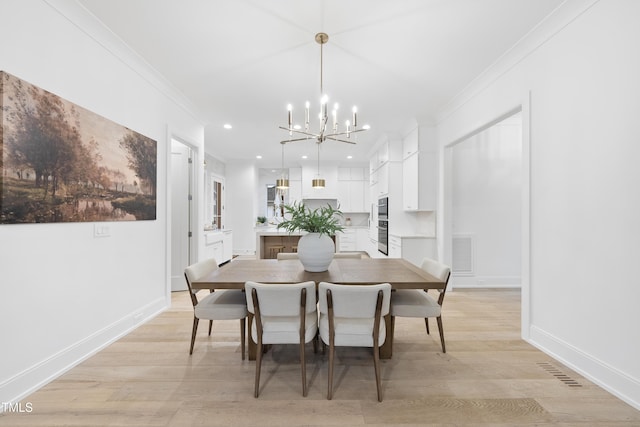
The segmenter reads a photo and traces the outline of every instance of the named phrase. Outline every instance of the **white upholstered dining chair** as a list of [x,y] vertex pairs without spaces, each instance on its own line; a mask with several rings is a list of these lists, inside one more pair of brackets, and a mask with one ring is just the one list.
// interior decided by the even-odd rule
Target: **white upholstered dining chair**
[[191,265],[186,268],[184,273],[194,310],[194,317],[190,349],[190,354],[192,354],[198,325],[200,319],[205,319],[209,320],[209,328],[208,335],[211,335],[213,320],[228,320],[239,319],[240,323],[242,360],[245,360],[245,320],[247,316],[247,309],[245,296],[243,290],[220,290],[212,291],[199,301],[196,294],[198,290],[194,290],[191,283],[205,276],[218,268],[217,260],[211,258]]
[[260,377],[262,361],[263,345],[268,344],[298,344],[300,357],[303,396],[307,396],[305,344],[315,339],[318,325],[316,299],[315,282],[312,281],[294,284],[267,284],[248,281],[245,285],[246,298],[248,311],[254,315],[253,321],[250,327],[250,333],[253,339],[257,344],[256,354],[255,397],[259,396]]
[[450,268],[446,265],[430,258],[425,258],[421,266],[422,269],[445,283],[444,289],[439,289],[439,296],[437,300],[428,294],[426,290],[409,289],[405,290],[399,290],[392,292],[391,303],[391,316],[392,325],[395,325],[395,317],[403,317],[424,318],[427,334],[429,334],[429,324],[428,320],[431,316],[436,318],[439,330],[441,345],[444,354],[446,351],[442,321],[442,307],[450,274]]
[[385,342],[386,336],[385,322],[382,317],[389,313],[391,285],[387,283],[374,285],[344,285],[321,282],[318,287],[318,295],[320,316],[319,323],[319,333],[323,343],[329,346],[329,366],[327,399],[331,401],[333,393],[333,376],[335,353],[335,346],[372,347],[378,401],[382,402],[379,347]]

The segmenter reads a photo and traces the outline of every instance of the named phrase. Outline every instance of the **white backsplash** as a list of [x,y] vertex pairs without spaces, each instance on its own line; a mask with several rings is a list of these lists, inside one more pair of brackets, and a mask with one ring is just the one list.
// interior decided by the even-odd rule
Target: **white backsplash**
[[351,226],[365,226],[365,227],[369,226],[369,213],[345,213],[341,221],[344,226],[348,217],[351,221]]

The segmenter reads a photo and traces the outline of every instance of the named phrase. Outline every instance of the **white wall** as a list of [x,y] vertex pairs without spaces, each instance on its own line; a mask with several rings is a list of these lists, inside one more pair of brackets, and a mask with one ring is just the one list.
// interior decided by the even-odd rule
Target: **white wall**
[[254,254],[256,249],[256,237],[254,228],[259,210],[256,187],[258,187],[258,172],[253,162],[237,161],[231,161],[226,164],[226,195],[227,207],[226,211],[233,214],[227,215],[227,229],[233,229],[233,254]]
[[0,225],[0,324],[2,328],[0,375],[0,401],[9,402],[19,399],[169,305],[170,299],[166,248],[169,240],[167,229],[168,129],[197,144],[203,152],[204,128],[198,121],[150,70],[145,69],[132,54],[115,40],[73,1],[3,0],[0,4],[0,15],[4,18],[0,30],[0,69],[156,140],[158,145],[157,221],[109,222],[111,237],[94,238],[94,223],[71,223]]
[[[530,213],[530,267],[530,274],[523,278],[523,310],[530,308],[530,323],[524,325],[523,335],[536,345],[640,409],[640,343],[636,329],[640,321],[640,311],[637,307],[640,296],[636,269],[638,249],[640,196],[637,186],[640,181],[638,130],[640,78],[640,28],[637,24],[640,2],[635,0],[577,1],[564,3],[556,16],[536,29],[521,45],[525,53],[518,50],[509,53],[489,72],[481,77],[439,116],[438,137],[443,146],[458,140],[526,101],[530,92],[530,105],[525,105],[524,127],[530,138]],[[439,231],[444,230],[447,239],[446,224],[439,223]],[[445,206],[446,194],[440,202]]]
[[522,131],[521,114],[517,114],[451,147],[452,153],[452,232],[454,236],[462,235],[473,238],[473,273],[457,274],[455,260],[452,264],[454,286],[480,286],[485,287],[514,286],[519,287],[521,282],[521,243],[522,143]]

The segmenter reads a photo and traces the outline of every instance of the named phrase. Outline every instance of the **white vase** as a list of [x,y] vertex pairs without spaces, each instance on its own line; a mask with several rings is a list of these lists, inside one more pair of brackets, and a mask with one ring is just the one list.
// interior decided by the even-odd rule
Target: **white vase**
[[303,265],[305,270],[311,272],[322,272],[327,270],[332,261],[335,250],[335,244],[331,237],[325,234],[313,233],[308,233],[299,239],[297,248],[299,260]]

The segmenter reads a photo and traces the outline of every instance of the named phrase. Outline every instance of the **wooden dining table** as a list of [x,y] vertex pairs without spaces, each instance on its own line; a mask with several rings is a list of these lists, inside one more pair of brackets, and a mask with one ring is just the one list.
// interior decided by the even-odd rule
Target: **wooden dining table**
[[[334,259],[331,263],[328,270],[324,272],[306,272],[299,260],[280,260],[264,259],[234,260],[191,283],[193,289],[243,289],[246,281],[280,284],[314,281],[316,285],[323,281],[333,283],[353,285],[364,285],[382,283],[390,283],[393,289],[443,289],[446,284],[418,267],[403,259],[385,258],[369,258],[365,259]],[[393,330],[390,316],[385,316],[385,322],[387,330],[387,338],[380,350],[380,358],[391,358],[393,347]],[[255,360],[256,344],[249,333],[249,340],[248,351],[250,360]],[[249,326],[253,315],[249,314]]]

